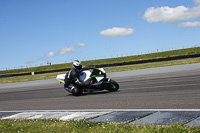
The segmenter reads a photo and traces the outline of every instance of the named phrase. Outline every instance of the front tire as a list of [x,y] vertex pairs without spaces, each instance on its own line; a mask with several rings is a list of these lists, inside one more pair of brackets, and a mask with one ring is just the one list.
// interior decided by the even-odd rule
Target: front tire
[[119,89],[119,85],[116,81],[112,80],[110,82],[110,88],[108,89],[107,90],[111,92],[117,91]]
[[78,96],[82,95],[83,91],[83,90],[76,87],[75,86],[72,93],[74,96]]

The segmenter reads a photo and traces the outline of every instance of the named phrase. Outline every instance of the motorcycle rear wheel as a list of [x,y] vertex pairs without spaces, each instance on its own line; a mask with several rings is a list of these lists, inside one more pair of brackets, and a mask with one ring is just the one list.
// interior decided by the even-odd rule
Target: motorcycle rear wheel
[[113,92],[118,90],[119,89],[119,85],[116,81],[112,80],[110,82],[110,86],[108,90],[107,88],[108,91]]

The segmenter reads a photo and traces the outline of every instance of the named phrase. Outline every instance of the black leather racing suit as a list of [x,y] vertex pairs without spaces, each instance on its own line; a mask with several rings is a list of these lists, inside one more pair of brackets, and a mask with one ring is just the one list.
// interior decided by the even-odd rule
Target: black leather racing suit
[[83,68],[81,71],[77,71],[75,68],[71,68],[71,70],[66,74],[65,78],[64,82],[65,80],[65,88],[67,88],[71,89],[71,88],[76,86],[77,87],[83,87],[88,86],[89,88],[90,84],[89,82],[81,82],[78,80],[79,76],[80,73],[84,70],[90,69],[95,67],[85,67],[87,68]]
[[79,73],[75,68],[71,68],[71,70],[66,74],[65,79],[65,88],[70,88],[70,89],[74,86],[77,79],[78,79]]

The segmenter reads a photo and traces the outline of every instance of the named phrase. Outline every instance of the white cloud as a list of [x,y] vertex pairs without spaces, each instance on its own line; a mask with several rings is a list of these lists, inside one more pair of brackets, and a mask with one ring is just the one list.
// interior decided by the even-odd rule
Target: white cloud
[[77,47],[83,47],[87,45],[84,43],[77,42]]
[[35,61],[31,59],[32,60],[26,61],[26,64],[30,64],[34,62],[35,62]]
[[163,7],[157,7],[159,8],[152,7],[147,9],[143,17],[145,19],[149,22],[151,23],[154,22],[158,22],[171,23],[179,21],[186,20],[194,19],[200,17],[200,6],[189,8],[182,6],[178,6],[174,8],[171,8],[167,6]]
[[132,34],[133,34],[134,30],[135,29],[129,28],[125,28],[113,27],[112,29],[108,29],[104,30],[101,31],[100,34],[101,35],[112,37],[119,37],[126,36]]
[[200,5],[200,0],[194,0],[194,2],[198,5]]
[[65,47],[61,49],[60,48],[59,55],[69,55],[75,52],[76,51],[74,47],[72,46],[70,47]]
[[86,46],[86,44],[84,43],[79,43],[79,41],[76,45],[72,46],[65,47],[60,49],[59,51],[55,53],[56,52],[50,52],[47,54],[41,57],[39,57],[35,60],[30,60],[25,63],[28,64],[37,62],[47,60],[47,58],[59,55],[69,55],[74,53],[74,51],[75,53],[77,48],[78,50],[78,48]]
[[53,52],[49,52],[48,55],[47,53],[45,57],[48,57],[46,58],[54,56],[56,54]]
[[196,21],[194,22],[189,22],[181,23],[176,26],[181,27],[186,27],[190,28],[195,27],[200,27],[200,22]]

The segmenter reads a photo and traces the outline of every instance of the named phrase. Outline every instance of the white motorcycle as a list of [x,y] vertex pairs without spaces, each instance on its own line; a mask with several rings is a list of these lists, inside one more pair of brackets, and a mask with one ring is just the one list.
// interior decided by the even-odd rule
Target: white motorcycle
[[[65,88],[64,86],[64,89],[76,96],[79,95],[80,95],[84,92],[90,92],[102,90],[108,90],[109,92],[113,92],[118,90],[119,88],[119,84],[115,81],[109,78],[107,78],[105,70],[102,68],[93,68],[92,72],[91,72],[88,70],[82,71],[79,76],[79,78],[78,80],[82,82],[89,82],[91,83],[91,87],[76,87],[72,90],[73,89]],[[64,83],[65,85],[64,79],[66,74],[58,74],[56,78],[60,83]]]

